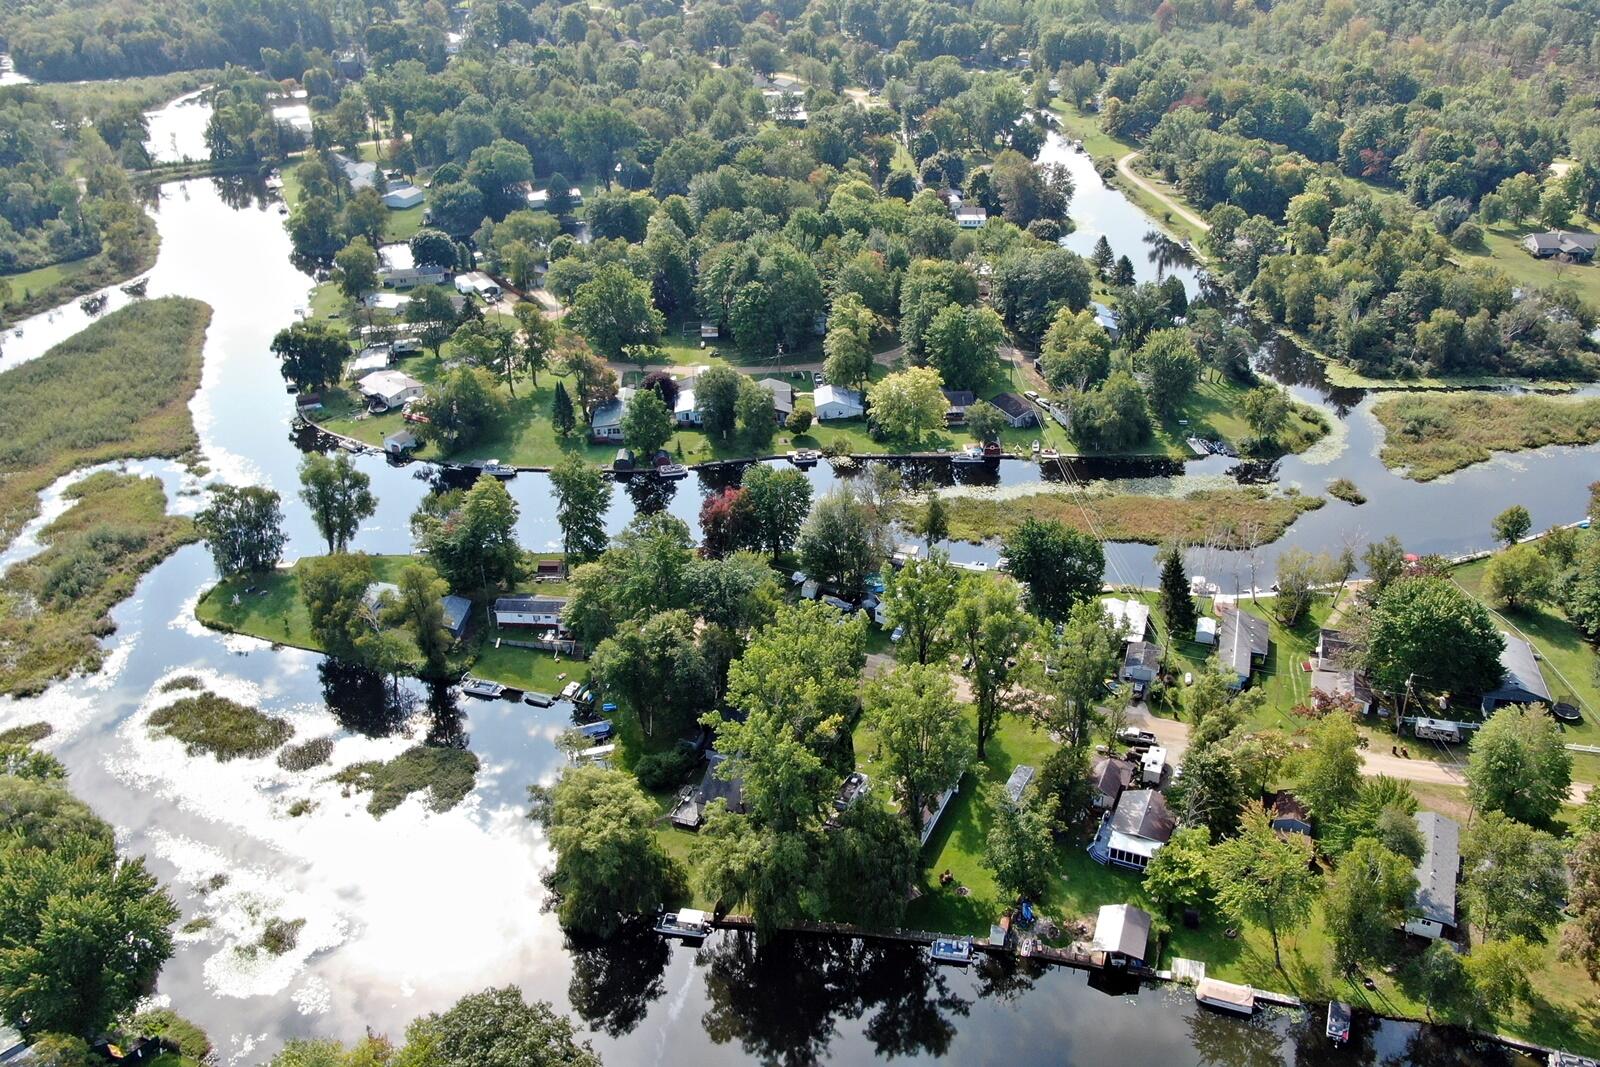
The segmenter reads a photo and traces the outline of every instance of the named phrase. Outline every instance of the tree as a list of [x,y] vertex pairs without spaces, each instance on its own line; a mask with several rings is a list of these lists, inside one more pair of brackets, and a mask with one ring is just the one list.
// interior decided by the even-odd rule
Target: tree
[[1373,600],[1382,594],[1389,585],[1402,576],[1405,565],[1405,554],[1403,544],[1393,535],[1389,535],[1384,540],[1370,543],[1363,551],[1362,561],[1371,582]]
[[776,430],[776,406],[773,394],[750,378],[742,377],[736,397],[735,408],[738,423],[748,443],[754,448],[762,449],[769,445]]
[[1548,833],[1523,825],[1496,811],[1481,813],[1468,828],[1461,848],[1466,872],[1461,894],[1472,922],[1493,938],[1520,936],[1542,943],[1546,930],[1559,922],[1567,889],[1564,852],[1559,841]]
[[914,831],[920,834],[926,802],[958,783],[970,760],[972,745],[970,727],[957,704],[949,675],[940,665],[902,664],[867,684],[862,698],[868,724],[875,731],[882,753],[883,773],[894,783],[904,812]]
[[1066,747],[1085,752],[1091,744],[1102,716],[1101,707],[1107,700],[1106,679],[1115,674],[1123,656],[1123,635],[1098,600],[1087,600],[1073,605],[1060,627],[1040,627],[1032,660],[1028,687],[1035,696],[1034,716],[1045,728],[1061,736]]
[[1441,1016],[1470,1022],[1476,1018],[1480,1008],[1463,956],[1455,944],[1439,938],[1425,950],[1418,964],[1417,975],[1420,998],[1430,1021]]
[[1495,539],[1508,546],[1513,546],[1529,533],[1532,527],[1532,520],[1527,508],[1519,504],[1510,506],[1495,517],[1492,528]]
[[744,376],[731,368],[719,364],[700,374],[695,382],[695,397],[706,433],[710,436],[726,439],[737,427],[737,403]]
[[1162,907],[1165,914],[1170,916],[1174,909],[1199,907],[1210,896],[1211,888],[1208,871],[1208,858],[1211,847],[1211,835],[1202,827],[1185,827],[1176,831],[1171,838],[1151,859],[1145,871],[1144,886],[1147,895]]
[[1245,418],[1258,442],[1267,445],[1275,444],[1279,434],[1287,427],[1292,411],[1290,399],[1284,390],[1274,385],[1266,384],[1253,389],[1244,396],[1243,407]]
[[1013,803],[1003,784],[994,783],[985,790],[984,799],[989,809],[990,823],[983,855],[983,865],[994,874],[996,885],[1007,898],[1027,896],[1035,899],[1043,895],[1048,884],[1053,851],[1054,824],[1047,805],[1036,795],[1025,795],[1020,802]]
[[591,467],[575,454],[566,454],[554,464],[550,472],[551,486],[556,498],[556,517],[562,532],[562,547],[568,566],[594,558],[604,549],[606,541],[604,517],[610,505],[613,491],[612,485],[599,468]]
[[409,239],[408,244],[414,263],[420,266],[433,265],[448,270],[455,267],[457,260],[457,246],[448,235],[437,229],[431,228],[421,228]]
[[1483,587],[1492,601],[1505,610],[1515,610],[1522,606],[1549,598],[1553,588],[1554,578],[1551,561],[1538,547],[1531,545],[1516,545],[1492,557],[1483,573]]
[[[1570,888],[1567,912],[1570,918],[1561,930],[1560,950],[1562,959],[1579,963],[1593,981],[1600,980],[1600,831],[1589,830],[1576,845],[1569,860]],[[1600,796],[1600,791],[1591,791],[1591,800]]]
[[1199,377],[1200,362],[1187,330],[1173,328],[1157,330],[1149,334],[1135,356],[1135,362],[1147,379],[1151,407],[1163,418],[1173,418],[1182,410]]
[[554,389],[551,412],[552,424],[558,435],[564,438],[570,436],[576,425],[575,414],[571,398],[566,389],[564,383],[558,381]]
[[1559,725],[1545,710],[1521,706],[1505,706],[1493,714],[1474,735],[1470,745],[1466,774],[1469,797],[1480,811],[1498,812],[1533,826],[1549,826],[1565,800],[1571,781],[1572,757],[1566,749]]
[[538,384],[538,375],[550,365],[557,349],[559,332],[555,321],[546,317],[537,305],[523,300],[514,306],[514,313],[520,327],[519,349],[516,360],[520,370],[528,375],[536,389]]
[[1274,605],[1276,617],[1288,628],[1297,625],[1310,605],[1318,587],[1327,584],[1333,576],[1334,563],[1324,554],[1314,554],[1304,549],[1294,547],[1283,551],[1277,564],[1276,584],[1278,592]]
[[1159,583],[1159,606],[1167,624],[1170,639],[1182,639],[1195,633],[1198,615],[1185,569],[1182,549],[1177,544],[1170,544],[1163,549],[1159,558],[1162,566]]
[[675,428],[672,414],[657,393],[651,390],[639,390],[629,399],[623,415],[622,426],[624,441],[640,457],[654,456],[670,439]]
[[1036,635],[1037,626],[1025,611],[1015,582],[997,582],[984,577],[965,580],[946,624],[958,650],[964,654],[963,671],[969,682],[976,711],[978,758],[985,758],[987,741],[993,736],[1004,713],[1014,679],[1020,670],[1021,652]]
[[375,514],[377,502],[370,489],[370,479],[365,473],[355,469],[346,454],[339,452],[331,459],[319,453],[309,453],[300,465],[301,499],[307,506],[319,531],[327,543],[330,553],[342,553],[357,532],[361,522]]
[[306,607],[311,631],[321,649],[336,658],[360,663],[369,648],[373,627],[366,599],[373,577],[371,561],[366,555],[342,553],[302,560],[297,568],[301,598]]
[[990,287],[990,299],[1018,344],[1030,349],[1038,349],[1049,326],[1062,310],[1083,311],[1090,303],[1092,274],[1086,262],[1074,253],[1052,245],[1026,247],[1019,245],[1001,255],[995,265]]
[[746,468],[741,478],[742,501],[747,509],[753,545],[766,552],[775,560],[794,546],[810,508],[811,498],[811,484],[801,472],[758,463]]
[[343,212],[343,229],[349,236],[361,238],[373,247],[381,242],[387,219],[388,210],[377,191],[370,187],[358,191],[345,205]]
[[392,596],[383,614],[384,625],[407,627],[423,657],[424,671],[430,676],[436,677],[442,674],[451,638],[444,616],[443,598],[448,592],[448,585],[427,567],[417,564],[409,564],[402,569],[397,581],[398,593]]
[[414,327],[419,340],[433,351],[435,357],[439,357],[443,344],[453,336],[456,324],[456,311],[450,295],[441,285],[422,285],[412,290],[404,313],[405,321]]
[[299,321],[277,332],[269,349],[280,358],[283,377],[302,391],[314,390],[338,380],[352,352],[348,341],[325,323],[313,321]]
[[964,264],[943,260],[919,259],[907,267],[901,287],[900,319],[899,330],[911,356],[920,358],[923,353],[923,334],[940,308],[952,303],[971,304],[976,301],[978,293],[977,279]]
[[907,902],[905,888],[917,880],[919,864],[919,840],[906,821],[877,803],[859,803],[849,806],[826,837],[821,878],[828,902],[824,914],[876,929],[893,929],[903,924]]
[[923,507],[915,523],[914,530],[922,539],[929,550],[936,544],[947,538],[949,534],[947,508],[937,491],[930,491],[927,503]]
[[416,1049],[417,1063],[432,1067],[600,1067],[601,1061],[586,1042],[577,1041],[573,1024],[542,1001],[529,1004],[514,985],[465,996],[444,1013],[432,1013],[413,1021],[406,1031],[407,1055]]
[[470,447],[504,423],[509,410],[506,400],[499,394],[496,381],[490,372],[478,367],[461,366],[449,372],[416,403],[414,410],[426,420],[415,424],[418,434],[448,454]]
[[592,278],[577,288],[567,320],[568,324],[588,341],[596,351],[611,359],[621,358],[625,346],[636,344],[655,345],[665,325],[664,318],[652,303],[649,287],[620,265],[608,264],[600,267]]
[[1331,942],[1334,963],[1342,975],[1353,977],[1365,967],[1388,963],[1395,930],[1404,924],[1407,908],[1417,888],[1412,862],[1392,852],[1372,838],[1360,838],[1344,856],[1324,889],[1323,914]]
[[418,544],[452,589],[472,592],[493,590],[513,584],[519,575],[522,554],[515,535],[518,507],[503,483],[489,475],[480,475],[468,490],[428,498],[412,517],[412,530]]
[[891,570],[885,575],[885,588],[881,599],[888,627],[903,631],[896,650],[901,661],[919,664],[928,664],[942,660],[953,637],[948,624],[961,588],[960,575],[943,553],[933,553],[927,560],[911,559],[899,571]]
[[862,594],[867,576],[880,568],[887,555],[886,532],[881,517],[849,488],[840,487],[818,501],[801,529],[796,546],[802,567],[812,579],[836,589],[846,598],[853,600]]
[[1500,657],[1505,641],[1485,608],[1445,578],[1419,577],[1394,581],[1381,593],[1373,613],[1368,639],[1367,670],[1374,684],[1388,693],[1403,693],[1411,683],[1425,692],[1486,692],[1498,685],[1502,676]]
[[1509,1014],[1518,1004],[1529,1003],[1533,994],[1529,976],[1541,964],[1540,953],[1526,938],[1515,936],[1502,940],[1479,942],[1464,960],[1478,1002],[1493,1015]]
[[357,237],[351,241],[334,256],[335,278],[341,293],[352,302],[359,300],[363,295],[378,288],[379,282],[378,271],[379,261],[376,253],[365,238]]
[[914,367],[900,372],[889,374],[870,389],[871,422],[886,436],[913,446],[943,426],[948,403],[943,393],[943,383],[938,373],[930,368]]
[[655,737],[658,721],[669,737],[691,726],[708,705],[713,674],[695,639],[695,621],[683,610],[657,612],[642,621],[628,621],[594,650],[592,674],[604,691],[637,718],[646,735]]
[[169,927],[178,920],[180,911],[139,859],[119,859],[108,836],[72,834],[48,849],[11,835],[0,844],[0,1012],[10,1019],[26,1019],[32,1029],[90,1036],[102,1030],[117,1014],[129,1010],[150,987],[174,947]]
[[1065,527],[1058,522],[1027,518],[1006,535],[1002,548],[1011,573],[1026,587],[1028,607],[1037,615],[1051,621],[1064,620],[1074,605],[1097,596],[1101,588],[1105,562],[1103,548],[1093,537]]
[[1009,427],[1009,421],[994,405],[987,403],[979,403],[968,409],[966,420],[967,428],[977,440],[985,443],[998,442],[1005,428]]
[[[1101,280],[1105,279],[1114,262],[1114,256],[1106,236],[1102,234],[1095,243],[1090,259],[1097,275]],[[1098,85],[1098,75],[1096,71],[1096,82]]]
[[686,893],[686,877],[680,865],[665,852],[655,831],[656,809],[630,774],[594,766],[578,766],[567,771],[550,787],[530,786],[535,816],[545,827],[557,861],[545,881],[557,903],[558,916],[565,929],[606,936],[613,933],[622,919],[647,912]]
[[923,344],[927,361],[939,374],[945,384],[955,389],[977,389],[985,383],[997,367],[999,347],[1004,340],[1004,327],[998,314],[986,307],[969,308],[952,304],[938,310],[924,334]]
[[1105,380],[1110,371],[1111,338],[1089,310],[1075,311],[1064,306],[1057,313],[1044,337],[1040,359],[1041,372],[1053,388],[1085,390]]
[[869,377],[873,360],[871,344],[877,318],[857,293],[849,292],[841,295],[833,304],[828,319],[828,329],[824,341],[824,371],[829,381],[860,388]]
[[195,516],[195,524],[212,555],[219,574],[223,576],[268,571],[277,566],[286,540],[279,496],[275,491],[259,487],[238,487],[223,484],[213,487],[211,504]]
[[1280,935],[1304,924],[1309,918],[1316,900],[1317,884],[1310,867],[1312,845],[1302,834],[1280,834],[1271,827],[1271,815],[1264,806],[1250,808],[1243,815],[1241,833],[1213,847],[1207,866],[1219,907],[1237,924],[1260,923],[1267,927],[1273,946],[1275,963],[1282,970]]
[[521,361],[521,348],[513,331],[496,319],[479,318],[468,320],[458,327],[452,337],[455,355],[469,365],[480,368],[501,378],[514,398],[514,381],[524,373]]

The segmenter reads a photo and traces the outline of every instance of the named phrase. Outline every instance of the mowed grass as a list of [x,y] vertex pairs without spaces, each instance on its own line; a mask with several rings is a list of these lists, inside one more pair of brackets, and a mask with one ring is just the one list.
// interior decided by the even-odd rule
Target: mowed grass
[[0,373],[0,549],[9,544],[19,528],[39,511],[38,493],[52,481],[76,468],[117,459],[188,455],[198,444],[188,406],[200,380],[203,342],[212,310],[204,303],[186,298],[170,297],[136,302],[103,317],[37,359]]
[[1556,398],[1535,395],[1471,392],[1387,396],[1374,405],[1373,411],[1386,433],[1380,456],[1387,467],[1401,470],[1412,480],[1427,481],[1491,458],[1493,452],[1526,450],[1551,445],[1585,445],[1600,441],[1600,399]]
[[[1567,264],[1552,260],[1535,259],[1522,246],[1521,242],[1529,233],[1542,231],[1546,228],[1531,219],[1519,225],[1507,222],[1485,228],[1482,248],[1454,254],[1463,264],[1474,266],[1490,265],[1502,271],[1515,285],[1532,288],[1554,288],[1574,292],[1591,306],[1600,305],[1600,266],[1592,262],[1587,264]],[[1583,232],[1593,232],[1600,228],[1600,222],[1578,214],[1567,229]]]
[[[1001,538],[1027,518],[1049,519],[1108,540],[1158,544],[1169,540],[1233,547],[1275,541],[1304,512],[1323,506],[1323,498],[1298,494],[1276,494],[1254,487],[1234,489],[1200,490],[1181,496],[1159,496],[1089,489],[1042,492],[1000,499],[987,495],[945,495],[951,539],[976,543]],[[910,503],[899,505],[901,519],[909,519],[921,505]]]
[[94,263],[94,257],[85,257],[61,262],[18,273],[0,275],[0,280],[4,280],[10,287],[10,297],[5,301],[5,306],[21,305],[35,294],[54,287],[84,272]]

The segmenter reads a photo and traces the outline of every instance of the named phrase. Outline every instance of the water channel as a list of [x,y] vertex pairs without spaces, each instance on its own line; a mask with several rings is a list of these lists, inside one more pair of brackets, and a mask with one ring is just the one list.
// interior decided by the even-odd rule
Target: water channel
[[[26,700],[0,700],[0,727],[44,719],[57,727],[48,745],[70,767],[74,789],[116,825],[124,848],[147,859],[185,910],[179,952],[162,973],[159,996],[209,1029],[225,1063],[254,1064],[296,1034],[354,1038],[366,1027],[397,1034],[409,1019],[491,984],[511,983],[579,1014],[608,1063],[859,1062],[885,1055],[1012,1063],[1353,1063],[1500,1064],[1509,1058],[1423,1026],[1362,1019],[1349,1049],[1330,1050],[1314,1017],[1263,1016],[1245,1025],[1197,1009],[1187,993],[1158,986],[1116,996],[1065,970],[933,970],[919,952],[841,941],[793,940],[759,950],[730,934],[695,952],[642,935],[611,946],[570,945],[541,904],[540,874],[552,858],[542,834],[523,818],[525,786],[554,777],[562,758],[553,745],[571,709],[455,701],[451,692],[406,688],[396,700],[370,677],[310,654],[209,632],[193,621],[193,603],[214,576],[204,549],[190,545],[156,568],[117,611],[105,669]],[[293,268],[278,206],[264,187],[202,179],[165,186],[151,206],[163,238],[148,293],[192,295],[214,307],[202,383],[192,408],[211,477],[269,485],[283,494],[290,556],[318,551],[317,535],[295,495],[299,449],[290,428],[292,408],[267,343],[306,301],[311,281]],[[1417,550],[1465,550],[1487,540],[1488,517],[1513,500],[1528,504],[1538,524],[1574,517],[1597,452],[1545,449],[1419,488],[1381,470],[1368,403],[1308,384],[1296,392],[1330,409],[1341,428],[1322,454],[1285,460],[1277,479],[1313,490],[1340,473],[1353,477],[1374,502],[1360,511],[1336,502],[1300,521],[1284,542],[1326,548],[1348,535],[1396,533]],[[270,757],[220,764],[146,731],[161,681],[181,673],[200,674],[215,690],[290,720],[299,739],[333,738],[332,766],[392,757],[417,741],[468,746],[483,760],[476,789],[450,813],[431,813],[415,798],[378,820],[320,770],[289,773]],[[408,518],[437,473],[360,456],[381,504],[352,547],[385,553],[409,549]],[[88,320],[75,304],[24,322],[21,337],[8,336],[1,367],[34,358]],[[692,523],[713,475],[634,495],[619,490],[607,524],[619,530],[636,506],[664,506]],[[1124,470],[1081,467],[1079,475],[1165,489],[1228,476],[1224,460]],[[525,473],[512,482],[525,547],[553,548],[557,538],[545,478]],[[306,920],[294,949],[278,957],[249,950],[269,919]],[[169,464],[136,464],[164,478],[178,511],[196,507],[196,479]],[[1008,461],[978,493],[1014,493],[1039,483],[1033,465]],[[1149,578],[1149,550],[1142,545],[1110,547],[1127,579]],[[1087,190],[1098,178],[1080,156],[1076,209],[1121,198]],[[1143,242],[1147,221],[1111,237],[1119,255]],[[993,559],[993,549],[956,545],[958,556]],[[813,476],[820,493],[835,477],[824,465]],[[169,128],[195,128],[188,111]]]

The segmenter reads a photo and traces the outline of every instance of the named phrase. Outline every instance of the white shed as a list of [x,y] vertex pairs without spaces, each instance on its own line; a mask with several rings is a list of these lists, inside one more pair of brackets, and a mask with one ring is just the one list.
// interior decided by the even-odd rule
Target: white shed
[[844,419],[861,417],[865,411],[864,401],[860,391],[830,384],[825,384],[816,387],[814,394],[815,417],[819,420]]

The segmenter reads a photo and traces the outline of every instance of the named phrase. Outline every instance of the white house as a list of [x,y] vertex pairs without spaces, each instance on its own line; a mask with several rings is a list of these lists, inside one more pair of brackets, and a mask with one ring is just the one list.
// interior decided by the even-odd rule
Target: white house
[[626,409],[627,402],[636,391],[631,387],[623,387],[615,398],[599,406],[592,414],[590,425],[590,436],[597,439],[610,440],[620,440],[622,436],[622,419]]
[[386,288],[404,289],[426,284],[443,284],[447,276],[445,268],[433,263],[417,264],[408,243],[394,243],[381,246],[378,250],[380,283]]
[[494,601],[493,609],[497,626],[539,627],[544,628],[559,627],[562,613],[568,601],[563,597],[524,595],[513,595],[498,598]]
[[383,196],[383,202],[389,208],[395,210],[405,210],[422,204],[424,200],[424,192],[410,182],[390,182]]
[[864,400],[860,391],[830,384],[826,384],[816,387],[814,393],[815,416],[819,420],[844,419],[861,417],[865,412]]
[[358,389],[367,400],[369,407],[381,411],[391,410],[423,395],[425,391],[423,383],[399,371],[385,370],[369,374],[358,382]]
[[1121,634],[1125,643],[1143,640],[1149,626],[1150,610],[1147,604],[1134,599],[1107,598],[1102,602],[1104,609]]
[[487,274],[481,271],[473,271],[455,276],[454,283],[457,292],[467,296],[476,294],[489,302],[497,301],[501,295],[502,290],[499,284]]
[[313,126],[309,107],[305,102],[273,106],[272,113],[274,121],[279,127],[289,130],[309,140],[313,132]]
[[378,179],[378,168],[376,163],[352,159],[344,154],[336,152],[332,154],[335,162],[350,184],[352,190],[357,191],[368,188],[376,188]]
[[987,221],[987,213],[984,208],[972,206],[963,206],[956,211],[955,217],[959,227],[965,229],[974,229],[983,228]]
[[[526,198],[528,207],[533,210],[547,210],[549,198],[547,189],[536,189],[529,192]],[[581,189],[573,186],[569,191],[570,204],[574,207],[582,206],[583,201]]]
[[1094,841],[1087,850],[1097,862],[1143,871],[1151,859],[1170,839],[1176,828],[1176,823],[1161,791],[1153,789],[1125,789],[1119,796],[1112,812],[1106,816]]
[[675,422],[680,426],[700,426],[702,421],[702,416],[697,404],[695,390],[691,384],[680,388],[674,404],[673,414]]

